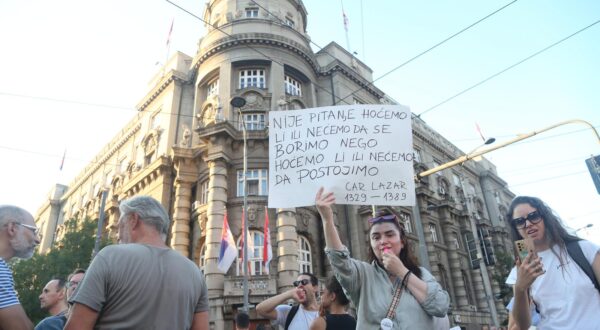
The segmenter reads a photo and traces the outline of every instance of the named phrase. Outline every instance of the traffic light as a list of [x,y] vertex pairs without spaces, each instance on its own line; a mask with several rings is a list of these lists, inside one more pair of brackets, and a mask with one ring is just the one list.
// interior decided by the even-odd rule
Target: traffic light
[[596,155],[598,156],[593,156],[588,159],[585,161],[591,175],[593,181],[598,193],[600,194],[600,155]]

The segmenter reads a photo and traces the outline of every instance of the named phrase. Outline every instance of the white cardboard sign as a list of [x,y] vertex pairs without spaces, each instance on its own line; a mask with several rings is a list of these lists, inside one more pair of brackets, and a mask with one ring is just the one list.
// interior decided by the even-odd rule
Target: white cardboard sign
[[409,206],[415,203],[412,132],[410,110],[406,107],[398,105],[370,105],[359,104],[296,110],[269,111],[269,183],[268,204],[270,208],[282,208],[314,205],[314,198],[319,187],[323,186],[328,191],[334,191],[337,204],[370,205],[384,205]]

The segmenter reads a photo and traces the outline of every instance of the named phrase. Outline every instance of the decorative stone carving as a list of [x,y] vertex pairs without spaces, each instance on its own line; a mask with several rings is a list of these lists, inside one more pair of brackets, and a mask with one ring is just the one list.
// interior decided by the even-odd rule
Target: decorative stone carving
[[226,15],[226,21],[229,22],[233,21],[233,14],[230,12],[229,11]]
[[304,226],[308,226],[310,222],[311,214],[307,210],[303,209],[297,209],[297,217],[299,217],[301,221]]
[[259,94],[254,92],[250,92],[243,95],[246,100],[246,105],[242,108],[245,109],[247,108],[252,109],[258,109],[263,108],[264,99],[263,99],[262,95]]
[[185,147],[183,148],[189,147],[191,140],[191,132],[189,128],[185,125],[182,126],[183,130],[182,139],[180,142],[180,147]]
[[205,108],[203,112],[201,117],[202,119],[201,121],[204,126],[206,126],[210,124],[215,123],[216,111],[215,106],[214,108],[213,104],[208,104]]
[[288,110],[288,102],[286,99],[285,95],[281,95],[277,102],[278,111],[279,110]]
[[200,229],[202,233],[205,231],[208,218],[206,213],[205,213],[198,215],[198,221],[200,228]]
[[240,9],[238,9],[235,14],[235,18],[239,18],[238,19],[242,17],[243,13],[244,12]]
[[257,217],[258,209],[255,205],[249,205],[248,208],[248,213],[247,217],[249,221],[249,223],[251,223],[255,224],[256,222]]

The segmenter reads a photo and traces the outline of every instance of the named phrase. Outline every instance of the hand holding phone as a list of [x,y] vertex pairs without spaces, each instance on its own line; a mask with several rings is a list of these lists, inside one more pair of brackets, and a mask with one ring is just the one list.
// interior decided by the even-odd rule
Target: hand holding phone
[[530,250],[532,250],[531,245],[529,241],[524,239],[519,240],[515,241],[515,247],[517,254],[517,256],[521,262],[523,262],[529,253]]

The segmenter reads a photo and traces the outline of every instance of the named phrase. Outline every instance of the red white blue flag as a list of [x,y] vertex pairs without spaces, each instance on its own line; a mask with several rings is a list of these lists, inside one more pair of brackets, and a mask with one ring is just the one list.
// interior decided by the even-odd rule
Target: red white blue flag
[[264,230],[263,253],[263,257],[264,273],[269,275],[269,268],[270,262],[273,258],[270,235],[269,226],[268,210],[265,205],[265,213]]
[[222,231],[221,237],[220,250],[218,261],[218,269],[225,273],[227,272],[233,262],[236,258],[237,254],[237,250],[233,236],[229,227],[227,217],[227,213],[225,213]]

